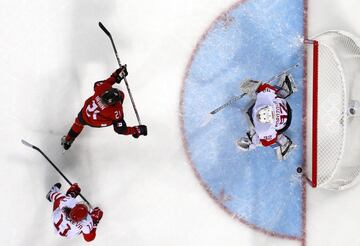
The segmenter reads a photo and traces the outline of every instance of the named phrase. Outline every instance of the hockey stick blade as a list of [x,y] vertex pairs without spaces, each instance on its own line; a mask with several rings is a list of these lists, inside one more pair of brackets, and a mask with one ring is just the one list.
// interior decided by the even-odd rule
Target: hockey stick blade
[[210,113],[206,115],[203,120],[200,126],[200,127],[204,127],[205,126],[212,120],[214,115]]
[[274,76],[267,81],[267,83],[270,83],[281,76],[282,75],[286,73],[287,73],[293,69],[298,67],[299,65],[299,63],[297,63],[289,67],[285,70],[284,70],[280,73]]
[[234,104],[237,101],[246,95],[246,93],[244,93],[242,94],[234,97],[229,100],[224,104],[217,108],[212,111],[205,116],[200,126],[201,127],[203,127],[207,125],[213,118],[216,113],[217,115],[217,113],[230,105]]
[[105,32],[107,36],[111,37],[111,34],[110,33],[100,21],[99,23],[98,23],[100,28]]
[[246,95],[246,93],[244,93],[238,96],[236,96],[227,101],[226,103],[222,105],[210,112],[211,115],[215,115],[217,113],[230,105],[231,105]]
[[[70,186],[72,185],[72,183],[62,172],[50,159],[41,149],[33,145],[22,139],[21,141],[24,145],[32,148],[39,152],[60,175],[65,179]],[[80,193],[80,197],[88,204],[91,209],[92,207],[92,206],[86,198]]]
[[32,148],[34,148],[34,146],[28,142],[22,139],[21,142],[26,146]]

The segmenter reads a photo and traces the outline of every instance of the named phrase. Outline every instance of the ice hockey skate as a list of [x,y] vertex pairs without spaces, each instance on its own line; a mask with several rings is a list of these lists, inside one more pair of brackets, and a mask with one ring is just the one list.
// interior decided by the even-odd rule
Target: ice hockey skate
[[67,150],[71,147],[73,140],[67,140],[67,136],[63,136],[61,139],[61,145],[63,146],[64,150]]

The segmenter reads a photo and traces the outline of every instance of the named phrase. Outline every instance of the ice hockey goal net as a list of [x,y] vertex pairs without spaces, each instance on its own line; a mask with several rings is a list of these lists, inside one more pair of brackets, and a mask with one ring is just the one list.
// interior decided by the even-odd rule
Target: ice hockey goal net
[[306,118],[305,144],[306,158],[306,174],[313,187],[321,187],[333,190],[340,190],[348,188],[354,184],[360,172],[360,117],[356,117],[360,114],[360,54],[359,39],[348,32],[334,30],[325,32],[305,41],[306,55]]

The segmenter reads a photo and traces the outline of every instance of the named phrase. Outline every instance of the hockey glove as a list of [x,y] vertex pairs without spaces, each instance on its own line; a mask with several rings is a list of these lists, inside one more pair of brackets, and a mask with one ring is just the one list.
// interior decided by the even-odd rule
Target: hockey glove
[[248,79],[247,79],[243,81],[240,86],[240,91],[245,94],[246,94],[250,97],[256,97],[256,92],[259,87],[261,84],[261,82],[259,81]]
[[66,196],[70,196],[74,198],[75,198],[80,194],[81,190],[78,184],[77,183],[73,183],[69,189],[68,190],[66,194]]
[[90,214],[92,219],[95,226],[98,224],[101,219],[103,215],[103,211],[100,208],[96,207],[91,211],[91,213]]
[[142,135],[146,136],[147,134],[147,126],[145,125],[137,125],[139,126],[135,126],[134,129],[135,129],[135,133],[131,135],[135,138],[137,138],[141,135]]
[[112,75],[112,78],[113,76],[116,80],[116,83],[119,83],[128,75],[127,66],[126,64],[122,66],[115,71]]

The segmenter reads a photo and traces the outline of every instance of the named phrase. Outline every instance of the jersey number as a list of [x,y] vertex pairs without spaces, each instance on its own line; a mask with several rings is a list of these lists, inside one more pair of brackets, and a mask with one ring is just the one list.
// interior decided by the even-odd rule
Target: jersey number
[[55,228],[56,228],[60,235],[66,237],[66,236],[68,232],[71,228],[68,223],[67,225],[66,223],[67,227],[61,232],[60,231],[60,225],[62,224],[63,220],[63,214],[61,214],[60,220],[56,223],[54,223]]
[[118,119],[120,118],[120,112],[119,111],[115,111],[115,118]]
[[97,120],[97,115],[100,111],[95,109],[99,108],[98,107],[94,100],[92,101],[92,105],[88,105],[86,109],[86,113],[88,117],[91,117],[92,114],[92,118],[95,120]]

